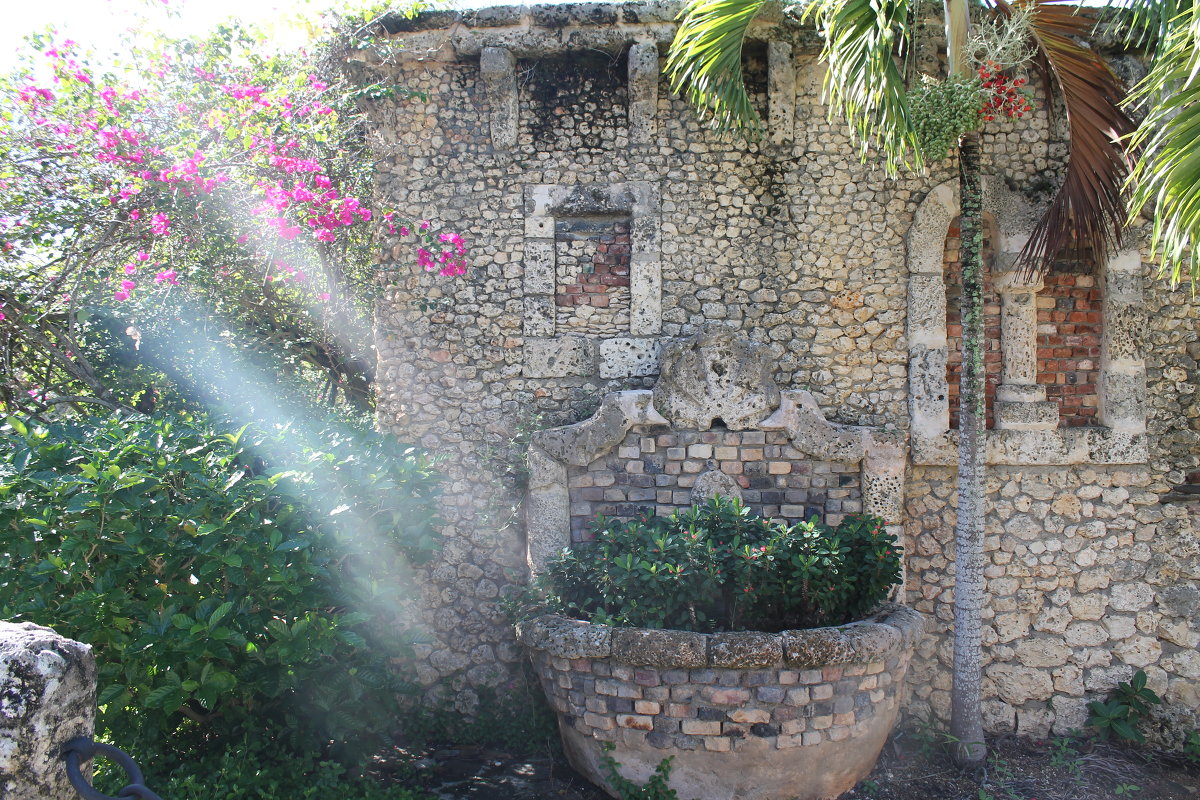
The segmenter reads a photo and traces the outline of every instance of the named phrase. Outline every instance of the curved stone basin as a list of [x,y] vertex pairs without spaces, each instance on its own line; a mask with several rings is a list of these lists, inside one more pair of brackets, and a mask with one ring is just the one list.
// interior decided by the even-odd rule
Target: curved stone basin
[[611,742],[623,776],[644,783],[662,759],[673,756],[670,784],[682,800],[822,800],[839,796],[870,772],[895,721],[907,669],[924,617],[906,606],[888,605],[864,621],[837,627],[767,633],[743,632],[704,634],[677,631],[608,627],[548,614],[518,625],[518,639],[528,648],[551,706],[557,714],[564,747],[573,768],[608,789],[600,763],[603,742]]

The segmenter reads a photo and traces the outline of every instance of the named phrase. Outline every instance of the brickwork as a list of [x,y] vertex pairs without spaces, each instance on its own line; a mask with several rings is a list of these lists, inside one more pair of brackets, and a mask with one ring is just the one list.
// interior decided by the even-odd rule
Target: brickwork
[[1097,383],[1102,331],[1102,314],[1100,290],[1094,275],[1060,270],[1068,266],[1064,264],[1044,277],[1044,290],[1038,293],[1038,330],[1037,335],[1038,383],[1046,387],[1047,399],[1060,403],[1060,426],[1074,427],[1097,424]]
[[601,218],[557,218],[555,226],[556,269],[557,277],[555,303],[558,307],[557,324],[559,332],[605,335],[621,335],[629,333],[630,283],[630,222],[626,219],[616,220]]
[[626,665],[607,659],[566,659],[539,652],[533,658],[550,706],[563,717],[564,723],[598,741],[642,742],[659,749],[735,751],[759,738],[778,751],[860,736],[876,714],[894,709],[908,659],[897,654],[886,661],[811,669],[662,669]]
[[629,518],[645,507],[663,517],[693,504],[691,491],[699,474],[716,469],[732,477],[741,488],[741,498],[756,513],[792,524],[815,516],[830,525],[837,525],[847,513],[862,512],[860,467],[856,464],[843,464],[809,460],[791,445],[784,431],[728,431],[719,429],[701,432],[691,431],[662,432],[631,430],[619,446],[585,468],[576,468],[569,474],[572,541],[588,539],[588,525],[597,513],[608,517]]

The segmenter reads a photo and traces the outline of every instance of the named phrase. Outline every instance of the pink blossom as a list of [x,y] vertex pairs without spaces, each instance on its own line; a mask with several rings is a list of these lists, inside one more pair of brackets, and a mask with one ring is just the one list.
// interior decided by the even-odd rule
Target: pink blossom
[[170,233],[170,221],[166,214],[161,213],[157,213],[152,217],[151,229],[154,234],[167,237]]
[[114,300],[120,301],[124,301],[129,299],[129,293],[125,291],[121,290],[115,290],[113,295]]
[[136,287],[136,283],[132,280],[126,279],[121,282],[121,289],[127,292],[132,292]]
[[137,266],[131,263],[127,263],[129,264],[124,265],[123,270],[126,275],[131,275],[135,274],[137,270]]
[[418,265],[425,269],[427,271],[431,271],[435,268],[435,263],[431,253],[423,248],[417,248],[417,257]]
[[168,283],[172,285],[179,285],[179,281],[177,279],[177,274],[175,270],[164,270],[157,273],[154,280],[156,285],[159,285],[163,283]]
[[319,299],[323,301],[328,301],[330,298],[330,294],[327,292],[323,292],[318,295]]
[[422,220],[419,225],[419,230],[423,232],[428,231],[431,226],[431,222],[428,220]]
[[143,262],[147,261],[150,257],[149,253],[142,251],[138,251],[135,256],[136,260]]

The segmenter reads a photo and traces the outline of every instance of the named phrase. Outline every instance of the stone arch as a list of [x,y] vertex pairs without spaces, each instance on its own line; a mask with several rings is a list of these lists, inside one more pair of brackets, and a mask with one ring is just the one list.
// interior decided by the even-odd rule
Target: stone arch
[[[987,462],[993,464],[1143,463],[1146,458],[1144,396],[1144,366],[1135,336],[1142,290],[1140,252],[1129,245],[1100,264],[1104,327],[1098,386],[1101,428],[1058,430],[1056,404],[1046,401],[1036,382],[1036,352],[1034,346],[1036,296],[1042,282],[1028,282],[1011,270],[1039,218],[1035,206],[996,177],[983,178],[983,207],[994,219],[995,279],[998,290],[1005,292],[1002,331],[1005,376],[996,400],[1004,400],[1005,422],[988,433]],[[910,446],[916,464],[954,464],[958,432],[950,430],[947,376],[946,285],[942,260],[944,242],[951,222],[959,213],[957,180],[935,186],[918,206],[906,240],[908,272],[907,334],[909,365]]]

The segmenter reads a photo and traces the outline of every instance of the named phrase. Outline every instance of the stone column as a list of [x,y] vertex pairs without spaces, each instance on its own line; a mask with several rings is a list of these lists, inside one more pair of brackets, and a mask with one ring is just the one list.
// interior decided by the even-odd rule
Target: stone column
[[998,273],[992,283],[1001,297],[1001,329],[1002,379],[997,391],[995,406],[995,428],[1005,430],[1052,430],[1058,426],[1059,412],[1056,402],[1046,400],[1046,387],[1037,385],[1037,294],[1043,287],[1042,279],[1030,279],[1018,271]]
[[77,735],[91,737],[94,731],[96,688],[96,668],[90,646],[60,636],[50,629],[28,623],[0,622],[0,798],[7,800],[78,800],[78,794],[68,782],[60,748]]
[[792,48],[789,43],[780,41],[770,41],[768,45],[768,126],[771,142],[777,145],[789,144],[793,141],[796,113],[796,78],[792,55]]
[[1145,367],[1139,340],[1145,323],[1141,257],[1137,249],[1117,253],[1107,260],[1102,274],[1103,320],[1100,379],[1098,388],[1099,418],[1102,424],[1114,431],[1129,434],[1140,434],[1146,431],[1145,395],[1146,391]]

